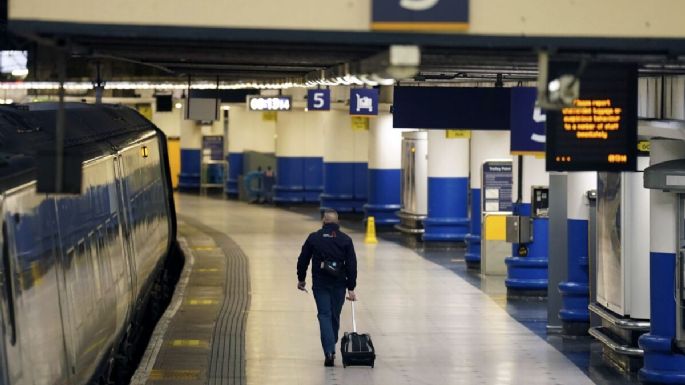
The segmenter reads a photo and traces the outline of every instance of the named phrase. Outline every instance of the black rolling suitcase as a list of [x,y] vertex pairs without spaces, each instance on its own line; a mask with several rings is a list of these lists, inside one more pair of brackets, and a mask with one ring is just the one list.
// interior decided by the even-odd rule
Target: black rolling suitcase
[[345,332],[341,342],[341,351],[343,367],[352,366],[371,366],[373,369],[376,356],[374,347],[371,338],[369,334],[357,334],[355,315],[354,301],[352,301],[352,309],[353,331],[352,333]]

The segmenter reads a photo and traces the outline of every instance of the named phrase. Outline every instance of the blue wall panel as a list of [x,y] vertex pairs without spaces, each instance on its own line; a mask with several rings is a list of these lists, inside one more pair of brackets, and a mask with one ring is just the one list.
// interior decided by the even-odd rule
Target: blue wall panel
[[400,210],[400,201],[401,169],[368,169],[368,203],[363,206],[367,217],[373,216],[377,226],[391,226],[399,223],[399,218],[395,217],[395,212]]
[[425,232],[423,235],[423,241],[463,241],[469,230],[468,207],[468,178],[444,178],[428,177],[428,212],[427,217],[424,221]]
[[179,178],[179,190],[195,190],[199,189],[200,185],[201,149],[183,149],[182,147],[180,156],[181,164]]
[[368,175],[366,163],[343,162],[328,162],[324,164],[324,190],[321,196],[321,209],[329,208],[334,209],[340,212],[362,212],[364,203],[366,203],[367,185]]
[[304,201],[304,158],[300,157],[277,157],[277,162],[276,183],[274,186],[274,202],[279,202],[283,203],[287,202],[296,203]]
[[321,194],[323,190],[323,157],[306,157],[304,160],[304,198],[305,202],[319,202]]

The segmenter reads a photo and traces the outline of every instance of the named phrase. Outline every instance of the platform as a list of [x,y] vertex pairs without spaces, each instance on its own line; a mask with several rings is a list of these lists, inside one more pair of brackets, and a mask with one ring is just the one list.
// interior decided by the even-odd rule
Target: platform
[[[178,194],[179,230],[184,249],[190,255],[174,299],[158,328],[132,384],[383,384],[591,384],[591,380],[560,352],[513,318],[490,297],[451,271],[422,257],[412,250],[382,239],[378,245],[364,245],[362,233],[344,228],[355,241],[359,267],[357,320],[360,330],[372,334],[378,355],[375,368],[343,368],[338,356],[335,368],[325,368],[319,340],[315,305],[312,296],[296,289],[295,263],[302,244],[308,233],[318,228],[320,224],[312,216],[277,208]],[[350,308],[343,309],[341,330],[351,330]]]

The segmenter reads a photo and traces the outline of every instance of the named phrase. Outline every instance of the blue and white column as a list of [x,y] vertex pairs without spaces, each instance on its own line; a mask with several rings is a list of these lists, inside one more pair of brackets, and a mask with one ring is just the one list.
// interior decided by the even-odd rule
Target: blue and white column
[[355,131],[352,128],[350,115],[345,111],[332,111],[328,113],[330,117],[324,130],[324,190],[321,196],[321,209],[331,208],[341,212],[363,212],[364,205],[367,201],[368,185],[368,130]]
[[[656,383],[685,384],[685,355],[675,347],[674,341],[676,337],[676,317],[677,305],[675,299],[675,286],[678,233],[677,223],[683,219],[678,217],[678,195],[653,189],[650,192],[650,303],[651,323],[650,332],[639,337],[639,345],[644,351],[644,366],[640,371],[640,379],[645,382]],[[651,139],[650,164],[652,165],[672,160],[685,158],[685,142],[677,140]]]
[[320,119],[322,112],[306,112],[302,110],[294,110],[289,112],[279,112],[276,127],[276,153],[277,159],[276,182],[274,189],[274,201],[278,203],[293,203],[318,202],[322,189],[322,174],[323,130]]
[[185,127],[181,130],[180,141],[181,152],[180,157],[180,166],[179,183],[178,187],[179,191],[198,191],[200,187],[201,166],[202,130],[200,126],[194,123]]
[[510,131],[472,131],[471,137],[470,150],[470,175],[471,197],[470,220],[469,232],[465,237],[467,248],[465,255],[465,260],[467,265],[472,268],[476,268],[480,266],[481,256],[481,229],[482,225],[481,200],[481,178],[482,166],[485,161],[491,159],[511,159],[510,152]]
[[567,178],[567,280],[559,284],[559,290],[562,296],[562,308],[559,312],[559,317],[562,321],[565,334],[586,334],[590,318],[588,307],[589,303],[589,233],[590,203],[587,197],[587,191],[597,189],[597,172],[569,172]]
[[423,240],[428,242],[437,241],[463,241],[469,231],[468,206],[469,147],[469,139],[455,138],[447,138],[445,130],[428,130],[428,213],[424,223],[425,231],[423,235]]
[[372,120],[370,125],[368,153],[369,160],[368,167],[368,202],[364,207],[367,217],[373,216],[377,226],[390,226],[400,223],[395,213],[400,210],[401,180],[401,160],[402,130],[393,128],[393,118],[391,113],[381,113],[378,117]]
[[[505,259],[507,267],[507,277],[505,281],[505,285],[509,294],[517,295],[538,294],[546,293],[548,284],[548,218],[533,218],[533,241],[526,244],[512,244],[512,256]],[[549,175],[546,171],[544,158],[539,158],[531,156],[523,156],[522,200],[513,204],[514,215],[531,216],[531,186],[549,186]],[[514,156],[513,161],[513,185],[512,192],[516,201],[518,188],[518,168],[519,156]]]

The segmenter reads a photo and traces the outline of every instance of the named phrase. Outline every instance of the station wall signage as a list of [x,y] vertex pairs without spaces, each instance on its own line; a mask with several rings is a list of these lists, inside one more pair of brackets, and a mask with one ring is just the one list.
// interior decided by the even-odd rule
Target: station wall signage
[[511,135],[510,150],[513,155],[544,155],[546,138],[545,133],[545,124],[546,116],[540,108],[535,106],[537,94],[536,88],[530,87],[515,87],[511,89]]
[[310,111],[326,111],[330,110],[330,89],[313,89],[307,91],[307,109]]
[[277,96],[271,97],[256,95],[252,95],[247,97],[247,103],[249,111],[290,111],[292,108],[292,100],[290,96]]
[[441,31],[463,31],[468,30],[469,0],[373,0],[372,13],[372,29],[376,30]]
[[510,105],[511,93],[509,88],[480,88],[458,87],[394,87],[393,114],[393,128],[450,129],[491,130],[509,130],[510,124]]
[[379,94],[377,89],[359,88],[361,89],[350,89],[350,115],[378,115],[378,106]]
[[[574,101],[574,105],[558,111],[547,111],[546,126],[547,145],[546,150],[547,171],[635,171],[637,162],[637,66],[633,64],[619,63],[592,63],[587,65],[580,78],[580,97]],[[572,74],[577,72],[579,64],[567,62],[551,62],[550,67],[550,78],[556,78],[562,74]]]
[[483,212],[509,212],[513,210],[512,197],[513,175],[513,169],[512,162],[507,160],[488,160],[483,163],[481,175],[482,179],[481,198]]

